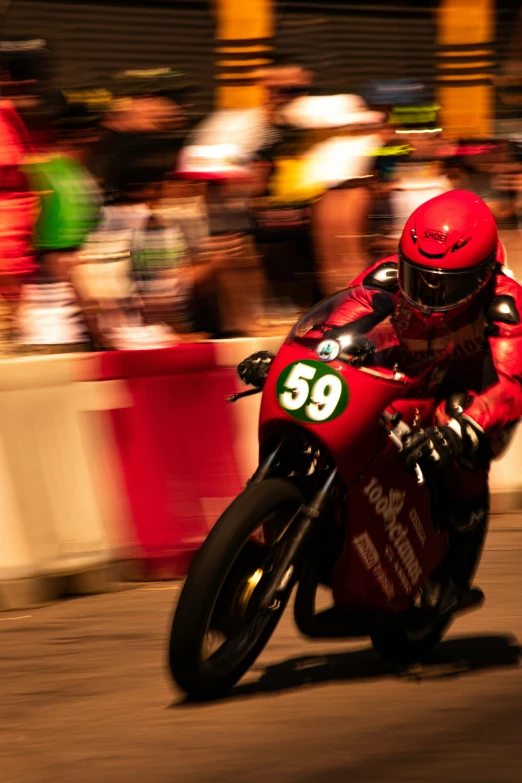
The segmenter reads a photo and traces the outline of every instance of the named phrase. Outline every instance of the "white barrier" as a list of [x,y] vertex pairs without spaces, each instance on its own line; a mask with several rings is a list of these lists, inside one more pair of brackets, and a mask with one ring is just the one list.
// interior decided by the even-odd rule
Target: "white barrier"
[[501,459],[492,463],[490,476],[491,506],[492,513],[504,513],[522,510],[522,428],[519,426],[508,449]]
[[62,593],[78,593],[102,589],[110,576],[110,567],[113,557],[103,493],[107,491],[108,481],[99,481],[95,471],[95,451],[107,455],[107,440],[98,438],[94,429],[86,436],[85,422],[86,410],[118,404],[116,400],[100,403],[91,385],[77,382],[80,357],[76,355],[22,358],[2,362],[0,377],[0,476],[3,484],[0,503],[3,548],[0,561],[0,608],[15,608],[50,599]]

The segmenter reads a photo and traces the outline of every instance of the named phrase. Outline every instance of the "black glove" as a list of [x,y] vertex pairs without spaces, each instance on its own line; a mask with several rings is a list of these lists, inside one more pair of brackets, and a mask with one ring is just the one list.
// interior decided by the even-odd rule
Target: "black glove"
[[482,442],[484,435],[467,419],[461,417],[452,419],[450,425],[438,426],[433,426],[413,431],[404,438],[402,454],[406,468],[411,470],[416,463],[443,467],[456,460],[461,460],[472,465],[474,456],[481,450]]
[[245,384],[255,386],[259,388],[263,387],[269,371],[272,362],[275,355],[268,351],[261,351],[255,353],[240,363],[237,368],[238,375]]

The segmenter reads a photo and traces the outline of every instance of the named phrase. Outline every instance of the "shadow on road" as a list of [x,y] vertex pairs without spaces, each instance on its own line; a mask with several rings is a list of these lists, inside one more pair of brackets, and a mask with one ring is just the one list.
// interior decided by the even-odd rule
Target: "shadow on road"
[[[275,693],[327,683],[369,679],[380,679],[392,677],[416,681],[456,677],[483,670],[518,666],[522,655],[522,648],[514,636],[502,635],[456,637],[443,642],[436,648],[429,662],[406,667],[400,667],[384,662],[372,648],[361,650],[317,656],[302,656],[267,666],[258,680],[238,685],[219,701],[228,701],[251,697],[260,694]],[[175,703],[171,707],[184,707],[193,706],[194,702],[186,700]]]

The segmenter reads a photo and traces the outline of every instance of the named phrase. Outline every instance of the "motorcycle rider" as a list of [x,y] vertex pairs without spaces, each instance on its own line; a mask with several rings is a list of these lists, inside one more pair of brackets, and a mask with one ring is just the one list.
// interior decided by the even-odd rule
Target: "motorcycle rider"
[[[403,457],[407,469],[417,463],[435,479],[438,523],[448,529],[451,538],[449,572],[462,596],[468,592],[485,535],[489,508],[488,477],[490,461],[504,451],[522,414],[522,287],[509,273],[493,215],[484,202],[472,192],[455,190],[435,197],[417,208],[406,222],[396,255],[378,261],[353,281],[349,287],[365,286],[367,299],[356,297],[356,318],[366,316],[373,311],[372,302],[379,291],[396,296],[393,318],[406,325],[409,336],[427,342],[430,330],[442,325],[451,329],[454,345],[451,362],[441,387],[440,403],[430,426],[413,430],[403,441]],[[274,356],[268,352],[257,352],[238,365],[239,376],[246,383],[262,388]]]

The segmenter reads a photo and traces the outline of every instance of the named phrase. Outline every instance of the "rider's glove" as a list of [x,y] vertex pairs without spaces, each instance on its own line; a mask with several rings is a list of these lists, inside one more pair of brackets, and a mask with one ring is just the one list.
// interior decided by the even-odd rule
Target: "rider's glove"
[[252,355],[240,363],[237,368],[238,375],[245,384],[255,386],[259,388],[263,387],[269,371],[272,362],[275,355],[268,351],[260,351]]
[[403,455],[405,466],[409,469],[413,468],[416,463],[443,467],[461,458],[467,459],[473,457],[481,445],[481,434],[471,421],[463,417],[452,418],[447,425],[429,427],[413,431],[404,438],[403,445]]

